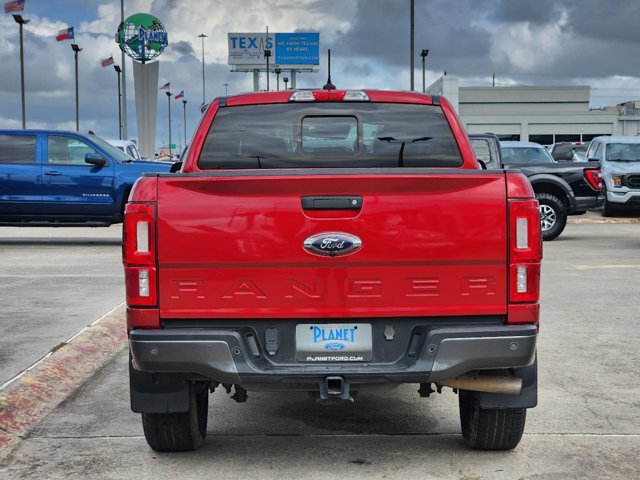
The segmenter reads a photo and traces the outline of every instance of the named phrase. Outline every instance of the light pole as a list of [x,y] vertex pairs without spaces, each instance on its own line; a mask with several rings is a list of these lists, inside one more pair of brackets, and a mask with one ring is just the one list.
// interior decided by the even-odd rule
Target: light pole
[[415,9],[414,0],[410,0],[410,91],[414,91],[414,31],[414,13]]
[[287,86],[289,79],[288,77],[283,77],[283,79],[285,86],[285,90],[289,89],[288,88]]
[[282,71],[281,68],[276,67],[274,71],[275,71],[277,80],[277,91],[279,91],[279,78]]
[[168,115],[169,137],[169,157],[173,156],[172,155],[172,149],[171,144],[172,146],[171,138],[172,134],[171,129],[171,92],[169,91],[164,92],[166,93],[168,101]]
[[228,89],[229,83],[224,83],[223,85],[225,88],[225,96],[228,96]]
[[24,19],[20,14],[13,14],[13,18],[19,25],[20,60],[21,85],[22,107],[22,128],[26,130],[26,101],[25,92],[24,69],[24,64],[23,41],[23,25],[27,24],[30,20]]
[[74,52],[75,66],[75,86],[76,108],[76,131],[79,131],[79,91],[78,68],[78,53],[83,50],[76,43],[72,43],[71,47]]
[[427,57],[429,53],[429,49],[422,49],[420,55],[422,58],[422,92],[424,93],[426,92],[425,77],[425,69],[426,57]]
[[271,51],[270,49],[266,49],[264,50],[264,54],[266,61],[266,86],[267,84],[266,90],[268,91],[270,90],[269,83],[269,59],[271,55]]
[[204,46],[204,38],[207,38],[207,35],[203,34],[198,35],[198,37],[202,39],[202,84],[203,100],[202,99],[203,106],[206,102],[205,87],[205,67]]
[[120,77],[122,70],[119,65],[114,65],[114,68],[117,74],[117,80],[118,102],[118,121],[119,139],[122,140],[123,138],[122,109],[121,94],[121,84]]
[[186,148],[187,142],[187,133],[186,114],[186,110],[187,100],[183,99],[182,101],[183,105],[183,114],[184,134],[184,144]]

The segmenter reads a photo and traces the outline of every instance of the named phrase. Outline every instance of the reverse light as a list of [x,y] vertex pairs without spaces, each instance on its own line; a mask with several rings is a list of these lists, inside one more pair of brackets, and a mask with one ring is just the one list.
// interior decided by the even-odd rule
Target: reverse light
[[149,270],[138,270],[138,288],[140,297],[149,297],[150,293],[149,276]]
[[138,221],[136,224],[136,251],[139,253],[149,253],[149,223],[145,221]]
[[516,293],[527,293],[527,266],[516,266]]
[[525,217],[518,217],[516,220],[516,249],[527,249],[529,244],[528,231],[528,219]]
[[621,187],[622,185],[622,175],[617,174],[613,174],[611,178],[612,179],[612,183],[614,187]]

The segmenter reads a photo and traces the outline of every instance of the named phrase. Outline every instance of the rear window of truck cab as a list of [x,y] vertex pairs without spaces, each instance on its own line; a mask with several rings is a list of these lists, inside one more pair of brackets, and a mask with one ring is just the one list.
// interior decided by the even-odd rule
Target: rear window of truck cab
[[463,161],[451,129],[440,107],[420,104],[374,103],[345,102],[304,104],[296,103],[240,106],[219,108],[208,133],[198,161],[198,167],[203,170],[217,169],[381,167],[460,167]]

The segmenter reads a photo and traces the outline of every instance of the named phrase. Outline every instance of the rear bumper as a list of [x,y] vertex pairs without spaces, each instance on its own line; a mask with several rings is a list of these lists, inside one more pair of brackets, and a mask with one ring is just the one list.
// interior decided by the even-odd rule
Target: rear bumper
[[580,211],[580,212],[595,208],[600,205],[604,202],[604,198],[598,194],[593,196],[581,197],[575,197],[576,204],[575,207],[575,211]]
[[405,352],[392,361],[376,362],[377,355],[374,347],[373,361],[354,363],[331,363],[273,362],[259,344],[248,342],[245,334],[239,330],[188,328],[180,329],[134,330],[130,331],[130,347],[134,369],[146,372],[169,372],[204,377],[216,382],[242,385],[263,384],[309,384],[321,382],[328,376],[339,375],[352,384],[379,383],[408,383],[435,382],[455,377],[474,370],[514,368],[530,365],[535,359],[537,329],[534,325],[434,327],[420,335],[407,339]]

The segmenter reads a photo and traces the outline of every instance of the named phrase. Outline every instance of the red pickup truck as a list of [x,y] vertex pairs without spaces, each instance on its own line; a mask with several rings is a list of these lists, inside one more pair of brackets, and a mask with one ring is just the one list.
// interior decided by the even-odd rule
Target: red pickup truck
[[356,392],[414,382],[423,398],[447,385],[458,393],[462,434],[469,447],[497,451],[514,448],[522,437],[527,409],[537,404],[536,344],[539,313],[539,281],[542,250],[538,205],[529,182],[522,174],[500,170],[481,170],[455,112],[444,98],[409,92],[375,91],[287,91],[218,97],[205,112],[179,174],[147,174],[135,184],[126,208],[123,243],[130,350],[131,410],[141,413],[146,441],[156,451],[192,450],[201,445],[207,432],[208,393],[221,385],[241,403],[251,390],[309,391],[320,401],[352,401]]

